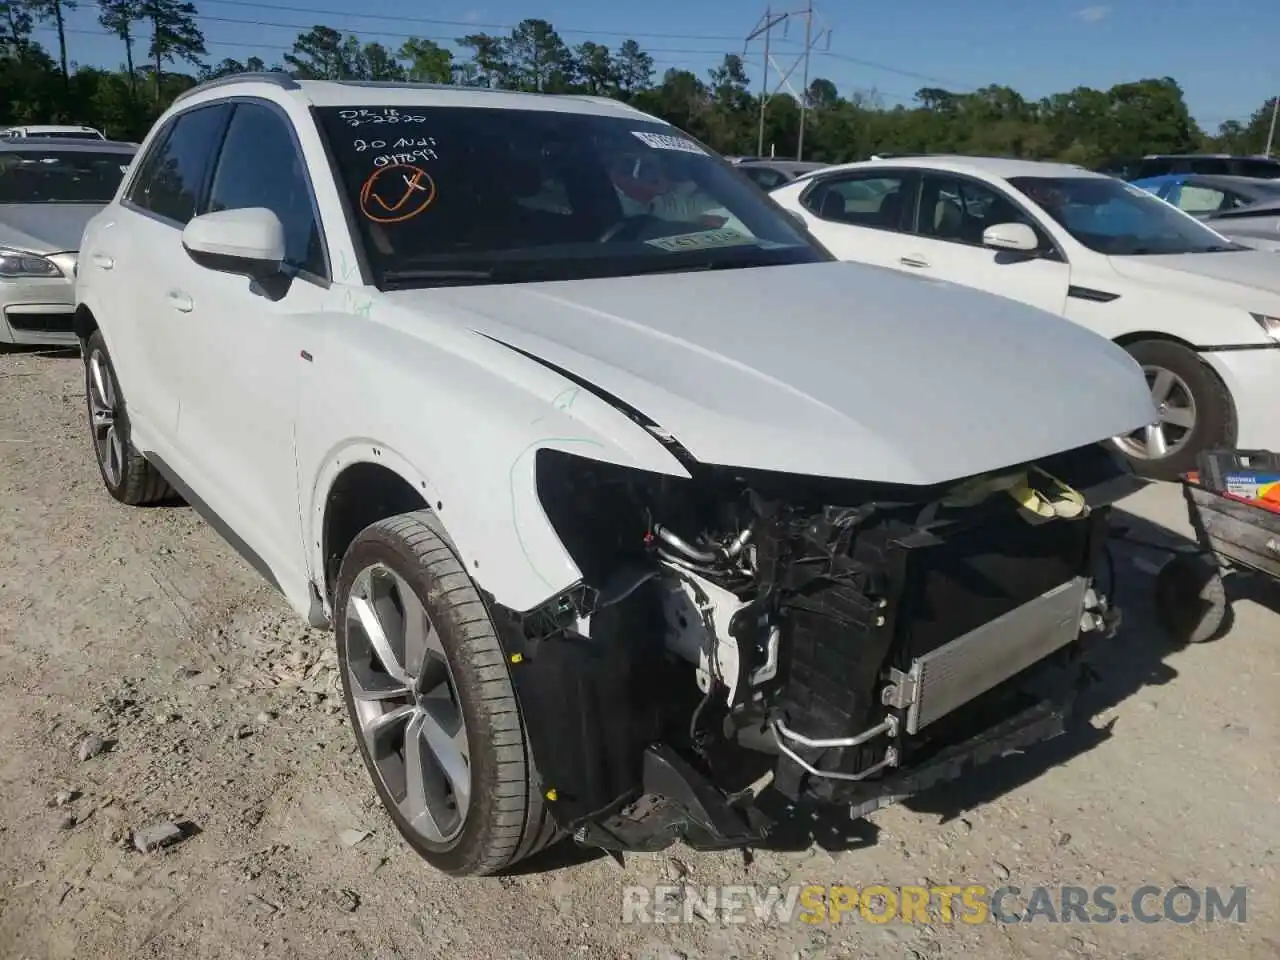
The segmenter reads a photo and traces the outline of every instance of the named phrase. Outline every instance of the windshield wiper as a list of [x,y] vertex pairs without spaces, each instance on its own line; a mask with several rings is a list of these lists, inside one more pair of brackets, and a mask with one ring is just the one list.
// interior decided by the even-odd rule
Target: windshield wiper
[[403,269],[386,271],[382,276],[383,284],[398,285],[419,282],[424,282],[434,285],[445,285],[490,282],[493,278],[493,270],[429,269]]

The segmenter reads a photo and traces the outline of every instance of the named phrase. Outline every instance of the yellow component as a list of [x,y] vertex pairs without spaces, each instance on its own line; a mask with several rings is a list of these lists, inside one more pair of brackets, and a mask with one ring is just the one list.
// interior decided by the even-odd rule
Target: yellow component
[[516,664],[521,663],[524,658],[522,654],[518,653],[513,653],[509,659],[511,663]]
[[547,800],[553,802],[558,799],[558,794],[555,788],[551,788],[546,790],[544,795]]
[[1041,517],[1072,519],[1088,514],[1088,508],[1083,495],[1038,467],[1033,467],[1032,471],[1047,480],[1052,490],[1046,491],[1032,484],[1032,478],[1027,474],[1023,474],[1019,483],[1007,489],[1007,493],[1026,510]]

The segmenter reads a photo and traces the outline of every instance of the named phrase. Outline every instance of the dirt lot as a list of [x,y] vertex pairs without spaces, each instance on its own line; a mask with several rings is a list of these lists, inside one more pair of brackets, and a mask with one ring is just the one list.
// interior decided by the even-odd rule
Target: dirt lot
[[[1080,731],[987,769],[964,785],[808,839],[797,824],[795,849],[703,856],[681,848],[615,862],[558,849],[515,877],[460,883],[441,879],[406,850],[377,806],[340,710],[331,638],[301,625],[256,574],[186,507],[125,508],[104,494],[89,452],[78,358],[10,352],[0,364],[0,958],[21,958],[448,957],[973,957],[1255,958],[1280,956],[1280,764],[1280,605],[1265,591],[1237,600],[1234,630],[1220,641],[1178,651],[1162,643],[1149,621],[1150,559],[1128,552],[1118,559],[1126,628],[1096,663],[1105,680],[1093,689]],[[674,881],[696,884],[747,883],[1114,885],[1121,905],[1139,885],[1248,886],[1247,923],[872,925],[855,917],[835,926],[693,923],[661,926],[621,923],[622,886]],[[1173,488],[1150,488],[1126,505],[1142,516],[1181,531],[1184,514]],[[150,855],[135,851],[131,833],[169,820],[182,826],[182,841]],[[77,755],[90,735],[102,738],[104,752],[83,761]]]

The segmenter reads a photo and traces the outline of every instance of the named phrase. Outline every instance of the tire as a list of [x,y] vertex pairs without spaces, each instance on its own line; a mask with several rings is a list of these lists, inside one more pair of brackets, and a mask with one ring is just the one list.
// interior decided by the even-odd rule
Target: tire
[[[355,538],[341,563],[335,595],[336,640],[346,706],[362,757],[381,801],[405,841],[435,869],[452,876],[493,875],[545,847],[560,836],[543,802],[542,790],[508,669],[488,610],[433,515],[425,510],[389,518],[370,525]],[[465,808],[458,812],[456,780],[441,773],[461,768],[451,750],[464,745],[469,796]],[[374,610],[376,626],[388,640],[383,649],[396,663],[389,671],[376,652],[362,611]],[[416,743],[424,776],[410,778],[407,743]],[[422,785],[425,817],[409,792],[415,782]],[[449,750],[437,753],[432,738],[444,733]],[[413,623],[419,624],[426,639],[411,641]],[[389,695],[404,682],[412,687],[401,694]],[[465,723],[458,734],[457,715]],[[425,612],[426,626],[416,617]],[[446,820],[455,832],[445,833]]]
[[1179,643],[1202,643],[1220,637],[1227,619],[1228,605],[1222,573],[1217,563],[1210,557],[1198,554],[1176,555],[1163,565],[1156,578],[1155,589],[1155,611],[1157,620],[1170,638]]
[[[1192,425],[1188,431],[1181,423],[1164,422],[1159,426],[1169,440],[1169,453],[1155,458],[1143,447],[1143,432],[1113,440],[1118,450],[1128,459],[1138,474],[1156,480],[1176,480],[1182,475],[1195,469],[1197,456],[1205,450],[1232,447],[1235,441],[1235,416],[1233,403],[1227,388],[1210,367],[1193,351],[1177,343],[1152,340],[1133,343],[1126,349],[1145,370],[1158,407],[1164,400],[1168,406],[1162,409],[1162,417],[1186,417],[1189,411]],[[1155,396],[1164,384],[1172,384],[1172,389],[1162,397]]]
[[101,331],[95,330],[84,344],[83,353],[85,372],[86,404],[93,448],[104,485],[112,497],[122,503],[135,506],[148,505],[172,498],[175,493],[163,476],[132,444],[126,403]]

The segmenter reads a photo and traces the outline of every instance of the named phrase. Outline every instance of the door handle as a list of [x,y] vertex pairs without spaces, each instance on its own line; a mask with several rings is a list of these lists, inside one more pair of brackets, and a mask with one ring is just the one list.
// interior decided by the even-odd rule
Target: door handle
[[925,268],[929,267],[929,262],[920,257],[914,256],[901,257],[899,261],[902,265],[915,268]]
[[91,258],[94,265],[104,270],[111,270],[114,266],[114,259],[106,254],[98,253],[94,253]]
[[167,301],[172,307],[180,312],[187,313],[191,312],[194,307],[194,303],[191,297],[179,291],[170,291],[167,295]]

